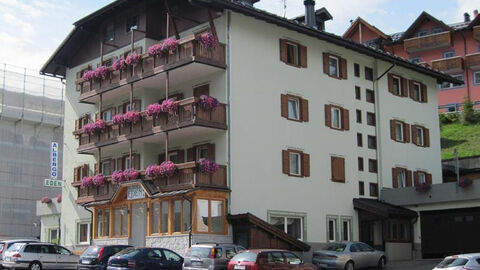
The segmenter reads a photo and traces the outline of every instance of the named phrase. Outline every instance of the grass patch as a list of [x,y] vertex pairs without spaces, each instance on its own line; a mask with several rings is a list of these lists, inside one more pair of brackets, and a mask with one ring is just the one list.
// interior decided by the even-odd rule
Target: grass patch
[[443,125],[441,127],[441,141],[442,159],[449,159],[454,158],[454,149],[457,148],[460,157],[467,157],[471,156],[480,155],[480,124],[470,125],[466,125],[458,123],[453,124]]

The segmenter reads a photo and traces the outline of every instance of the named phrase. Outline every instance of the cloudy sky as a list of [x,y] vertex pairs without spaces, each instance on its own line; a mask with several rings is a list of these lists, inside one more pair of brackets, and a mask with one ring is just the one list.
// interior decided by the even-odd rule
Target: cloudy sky
[[[111,0],[0,0],[0,62],[35,69],[39,69],[65,37],[71,29],[74,22],[101,7],[113,1]],[[360,16],[379,28],[386,33],[393,33],[405,30],[423,10],[428,12],[447,23],[459,22],[463,20],[463,12],[472,13],[474,9],[480,9],[480,2],[476,0],[341,0],[316,0],[316,8],[326,7],[334,17],[333,21],[329,21],[326,26],[327,31],[341,35],[347,28],[350,20]],[[304,13],[303,0],[261,0],[256,7],[290,18]]]

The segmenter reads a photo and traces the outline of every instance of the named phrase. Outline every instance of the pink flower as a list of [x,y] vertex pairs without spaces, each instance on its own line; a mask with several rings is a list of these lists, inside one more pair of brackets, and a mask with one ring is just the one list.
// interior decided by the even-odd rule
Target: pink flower
[[94,123],[86,123],[88,124],[84,124],[82,128],[82,132],[84,133],[93,134],[94,127]]
[[199,104],[201,108],[212,111],[215,111],[218,106],[219,103],[217,99],[213,97],[204,95],[201,95],[200,97]]
[[120,58],[116,60],[115,60],[112,65],[112,69],[116,71],[118,70],[125,69],[126,67],[125,60],[121,58]]
[[124,122],[124,118],[123,114],[117,114],[113,116],[112,119],[113,124],[118,125],[122,125]]
[[134,180],[138,179],[140,174],[138,170],[134,169],[127,169],[123,171],[124,178],[128,181],[130,180]]
[[129,123],[133,124],[137,122],[140,118],[140,113],[138,112],[132,111],[128,111],[123,115],[124,121],[125,123]]
[[159,175],[163,177],[169,177],[173,176],[177,169],[177,167],[173,162],[169,161],[163,161],[159,166]]
[[135,65],[140,62],[142,56],[134,52],[128,55],[125,61],[126,64],[131,65]]
[[94,72],[94,78],[99,79],[105,79],[108,73],[108,70],[106,66],[101,66],[97,68]]
[[52,202],[52,201],[49,197],[45,196],[43,197],[42,197],[40,201],[41,201],[41,203],[47,204]]
[[89,70],[88,70],[84,72],[82,76],[82,79],[86,81],[92,80],[95,76],[95,71]]
[[178,106],[178,102],[173,99],[166,99],[168,100],[164,100],[160,106],[161,106],[161,111],[164,112],[168,112],[169,114],[173,114],[177,112]]
[[148,49],[148,53],[151,55],[158,55],[162,53],[162,45],[160,44],[155,44],[151,46]]
[[89,176],[85,176],[87,177],[83,177],[81,181],[81,186],[82,188],[86,188],[92,185],[93,185],[93,177]]
[[111,176],[112,176],[112,181],[117,184],[121,183],[122,182],[126,181],[126,180],[122,171],[121,170],[117,170],[113,172]]
[[147,108],[145,112],[147,116],[158,116],[162,111],[161,105],[157,103],[155,103],[147,106]]
[[148,165],[146,169],[146,176],[153,178],[160,176],[160,166],[158,165]]
[[93,124],[93,132],[95,133],[99,133],[103,131],[106,127],[106,123],[103,119],[100,119],[96,120]]
[[168,38],[162,43],[161,47],[161,51],[165,53],[172,52],[174,52],[177,48],[179,44],[177,40],[173,38]]
[[209,49],[214,49],[218,47],[218,41],[212,33],[208,32],[201,34],[198,38],[200,44],[206,48]]
[[204,173],[208,173],[212,174],[216,172],[219,168],[219,165],[213,161],[203,158],[199,160],[199,168],[200,172]]
[[101,174],[97,174],[93,177],[92,181],[92,184],[95,186],[103,186],[106,182],[106,177]]
[[62,201],[62,194],[58,194],[57,197],[57,203],[61,203]]

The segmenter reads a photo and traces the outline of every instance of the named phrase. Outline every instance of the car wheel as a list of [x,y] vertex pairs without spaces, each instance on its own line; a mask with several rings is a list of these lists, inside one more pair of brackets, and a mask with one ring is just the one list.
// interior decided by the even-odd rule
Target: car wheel
[[28,268],[28,270],[42,270],[42,266],[41,263],[37,262],[34,262],[30,263],[30,264]]
[[384,269],[386,262],[385,258],[383,257],[381,257],[378,262],[377,267],[379,269]]
[[345,266],[344,270],[354,270],[354,263],[352,261],[348,261]]

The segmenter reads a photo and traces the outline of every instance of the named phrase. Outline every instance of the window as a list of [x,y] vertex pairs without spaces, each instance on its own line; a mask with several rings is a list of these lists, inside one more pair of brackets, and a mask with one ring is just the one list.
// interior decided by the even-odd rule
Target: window
[[[186,200],[165,200],[161,201],[157,201],[152,203],[151,208],[152,209],[151,214],[151,234],[159,234],[183,233],[188,232],[190,229],[191,211],[190,202]],[[169,229],[169,223],[173,224]]]
[[88,223],[79,223],[78,226],[78,238],[77,242],[80,244],[88,244],[90,241],[90,224]]
[[197,232],[221,234],[225,233],[225,218],[224,201],[222,200],[196,199],[197,208],[196,206],[197,211],[196,214]]
[[112,110],[107,110],[103,112],[102,115],[102,119],[107,122],[111,120],[112,120]]
[[376,125],[375,114],[376,113],[367,112],[367,125],[374,126]]
[[423,146],[424,144],[424,132],[423,128],[419,127],[415,127],[416,131],[416,144],[420,146]]
[[433,29],[432,30],[432,34],[440,33],[444,31],[443,30],[442,28],[435,28]]
[[331,156],[331,180],[335,182],[340,182],[344,183],[346,179],[345,174],[345,159],[342,157],[335,156]]
[[180,163],[179,160],[179,154],[176,150],[175,152],[172,152],[168,153],[168,157],[169,161],[171,161],[176,164]]
[[280,60],[286,64],[301,68],[307,68],[307,48],[295,42],[284,39],[280,39]]
[[181,232],[182,230],[182,201],[180,200],[174,200],[173,203],[173,232]]
[[306,177],[310,176],[310,164],[309,166],[310,160],[309,155],[297,150],[282,150],[282,159],[283,173],[290,175],[288,176]]
[[342,235],[341,237],[341,241],[351,241],[352,239],[352,218],[350,217],[342,217],[341,220],[342,227],[341,230]]
[[299,65],[299,50],[298,45],[293,43],[287,42],[287,63],[297,66]]
[[480,83],[480,71],[476,71],[473,73],[474,83],[475,85],[479,85]]
[[365,67],[365,79],[371,81],[373,81],[373,69],[368,67]]
[[108,209],[100,209],[96,210],[96,221],[95,219],[96,225],[96,235],[95,235],[97,238],[102,237],[109,237],[110,233],[109,232],[110,210]]
[[375,103],[375,98],[374,91],[369,89],[366,89],[366,101],[370,103]]
[[363,147],[363,140],[362,136],[363,137],[361,133],[357,133],[357,146],[359,147]]
[[285,252],[282,254],[284,254],[287,264],[292,265],[300,265],[302,262],[302,260],[294,254],[289,252]]
[[421,183],[426,183],[426,174],[423,172],[419,172],[417,173],[418,175],[418,182]]
[[113,227],[114,227],[113,234],[116,238],[117,237],[127,236],[128,213],[128,210],[126,206],[121,206],[123,207],[117,207],[113,209],[113,213],[114,217],[113,218],[114,222]]
[[421,57],[413,57],[409,59],[410,62],[416,64],[422,63],[421,62]]
[[363,196],[364,194],[365,196],[365,190],[364,183],[363,181],[359,181],[359,195]]
[[196,148],[197,151],[196,152],[197,160],[204,158],[208,158],[209,154],[209,149],[208,145],[201,145]]
[[418,125],[413,125],[412,128],[412,141],[415,145],[423,147],[430,147],[429,131],[428,129],[422,126]]
[[428,32],[425,30],[421,31],[418,32],[418,37],[420,37],[428,35]]
[[391,139],[397,142],[405,143],[409,143],[410,141],[410,125],[398,120],[390,120],[390,125]]
[[388,220],[387,223],[387,236],[385,240],[389,241],[404,242],[409,242],[410,240],[410,222],[407,220]]
[[455,56],[455,52],[453,51],[448,51],[443,53],[443,58],[450,58]]
[[301,175],[301,167],[300,169],[301,163],[300,153],[290,152],[289,155],[290,164],[289,166],[290,170],[290,174],[297,175]]
[[339,77],[339,61],[338,57],[330,55],[328,59],[329,69],[328,73],[330,76]]
[[288,94],[281,94],[281,116],[286,118],[290,120],[308,122],[308,100],[301,98],[301,97]]
[[361,100],[361,88],[359,86],[355,86],[355,97],[357,100]]
[[358,110],[357,108],[356,113],[356,122],[358,123],[362,123],[362,114],[361,110]]
[[368,160],[369,172],[373,173],[377,173],[377,161],[374,159],[370,159]]
[[369,183],[369,193],[371,197],[378,197],[378,185],[375,183]]
[[327,104],[325,106],[325,122],[326,126],[331,128],[333,129],[345,131],[345,130],[349,130],[349,110],[343,108],[335,105],[331,105]]
[[393,93],[396,95],[400,96],[401,94],[401,79],[399,77],[395,76],[394,75],[392,80],[393,84]]
[[109,42],[113,41],[115,37],[114,25],[113,23],[108,25],[107,25],[104,31],[104,42]]
[[336,217],[327,217],[327,238],[328,242],[334,242],[338,241],[337,228],[338,218]]
[[332,107],[331,119],[332,127],[334,128],[341,129],[342,124],[341,117],[341,109],[334,107]]
[[164,234],[169,232],[169,225],[168,227],[169,220],[168,222],[169,216],[169,201],[165,200],[160,202],[160,233]]
[[131,29],[138,29],[138,17],[139,16],[135,15],[127,18],[126,25],[126,32],[130,32]]
[[163,249],[163,252],[167,261],[169,261],[180,262],[182,259],[179,255],[167,249]]
[[59,242],[58,233],[58,231],[59,233],[58,228],[53,228],[55,229],[49,229],[49,242],[51,243],[58,244]]
[[288,118],[291,119],[298,120],[300,119],[299,108],[299,102],[298,98],[289,97],[288,100]]
[[416,101],[423,102],[427,102],[427,96],[426,87],[425,85],[415,81],[410,81],[410,98],[411,98]]
[[397,168],[396,173],[397,180],[396,187],[394,183],[394,187],[402,188],[407,186],[406,183],[406,170],[402,168]]
[[160,211],[160,203],[158,202],[154,202],[151,206],[151,220],[152,218],[151,225],[151,232],[152,234],[156,234],[159,233],[159,229]]
[[364,171],[364,161],[363,157],[358,157],[358,170],[360,171]]
[[[447,82],[442,82],[444,83],[439,84],[439,89],[447,89],[452,88],[463,87],[464,85],[464,83],[460,85]],[[454,75],[450,75],[454,78],[459,80],[463,82],[464,80],[464,75],[462,74],[458,74]],[[475,76],[474,77],[475,79]]]
[[111,164],[111,160],[108,160],[101,163],[101,169],[102,169],[101,173],[104,175],[111,175],[112,171]]
[[404,142],[404,133],[403,128],[404,126],[402,122],[395,122],[395,140],[400,142]]
[[376,136],[370,135],[369,134],[367,139],[368,143],[368,148],[371,149],[377,149]]
[[356,77],[360,77],[360,65],[358,63],[354,63],[354,76]]
[[270,224],[283,231],[296,239],[303,240],[303,217],[291,216],[270,215]]

